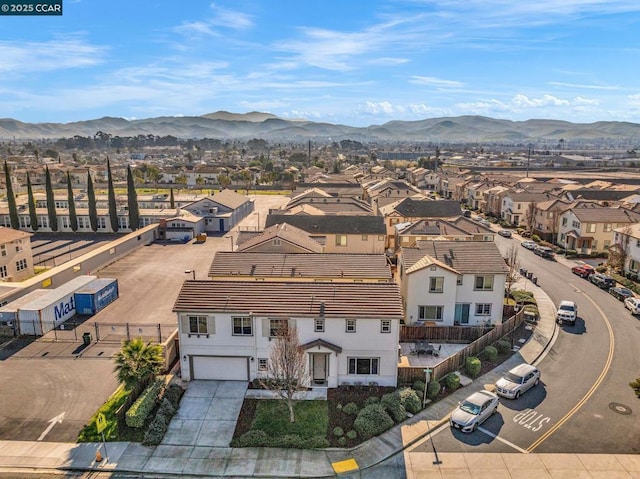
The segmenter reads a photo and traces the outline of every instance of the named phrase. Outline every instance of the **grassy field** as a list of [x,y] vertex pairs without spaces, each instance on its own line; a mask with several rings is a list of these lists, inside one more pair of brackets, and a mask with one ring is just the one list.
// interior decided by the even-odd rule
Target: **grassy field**
[[271,437],[280,437],[292,434],[298,435],[302,438],[326,437],[328,424],[328,406],[326,401],[298,401],[294,402],[295,420],[294,424],[288,421],[289,413],[285,401],[281,400],[259,400],[251,430],[263,430]]

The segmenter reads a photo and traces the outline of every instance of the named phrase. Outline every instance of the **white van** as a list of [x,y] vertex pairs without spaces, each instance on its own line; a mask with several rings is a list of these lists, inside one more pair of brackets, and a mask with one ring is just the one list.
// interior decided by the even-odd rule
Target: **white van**
[[569,323],[574,325],[578,316],[578,308],[576,303],[572,301],[564,300],[560,302],[560,303],[557,309],[556,320],[559,324]]

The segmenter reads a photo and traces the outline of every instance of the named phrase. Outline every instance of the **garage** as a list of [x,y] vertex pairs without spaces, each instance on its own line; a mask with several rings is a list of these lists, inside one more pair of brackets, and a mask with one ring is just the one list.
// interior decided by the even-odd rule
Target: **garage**
[[230,357],[192,356],[192,379],[201,380],[237,380],[248,381],[248,357]]

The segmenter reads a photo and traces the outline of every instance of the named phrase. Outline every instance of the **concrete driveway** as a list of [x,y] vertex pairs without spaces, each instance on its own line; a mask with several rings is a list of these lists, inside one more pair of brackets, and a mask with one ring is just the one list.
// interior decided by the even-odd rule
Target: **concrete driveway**
[[248,382],[238,381],[195,380],[188,383],[188,388],[181,401],[179,410],[172,420],[161,445],[182,446],[189,446],[228,447],[232,439],[248,385]]

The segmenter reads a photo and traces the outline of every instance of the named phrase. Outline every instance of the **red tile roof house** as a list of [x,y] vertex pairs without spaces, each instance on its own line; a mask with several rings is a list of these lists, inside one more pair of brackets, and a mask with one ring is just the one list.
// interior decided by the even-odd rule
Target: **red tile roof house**
[[307,354],[311,386],[334,388],[342,384],[373,383],[383,386],[395,386],[397,382],[399,324],[403,315],[399,287],[393,283],[346,283],[278,282],[189,280],[184,283],[173,308],[178,317],[182,377],[187,380],[198,379],[239,380],[247,381],[266,376],[271,349],[277,329],[286,324],[296,325],[300,342]]

